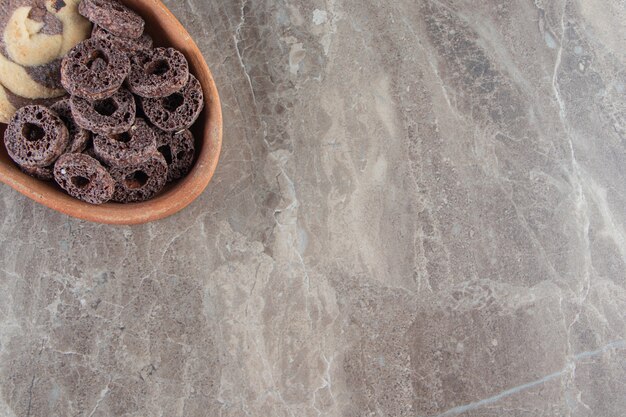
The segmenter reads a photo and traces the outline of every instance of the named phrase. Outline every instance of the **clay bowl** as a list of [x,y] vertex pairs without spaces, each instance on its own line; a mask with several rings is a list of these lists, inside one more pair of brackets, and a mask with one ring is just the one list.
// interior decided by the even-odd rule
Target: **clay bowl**
[[[142,224],[164,218],[179,212],[191,203],[205,190],[215,171],[221,150],[222,132],[222,114],[218,92],[210,71],[199,49],[187,31],[169,10],[158,0],[123,0],[123,2],[141,15],[146,20],[146,32],[152,36],[157,46],[172,46],[184,53],[188,60],[191,72],[198,78],[203,88],[205,99],[205,109],[192,129],[196,138],[197,152],[197,162],[187,177],[171,185],[155,198],[146,202],[124,205],[111,203],[98,206],[94,206],[69,197],[54,183],[47,183],[23,174],[7,155],[3,141],[0,139],[0,180],[24,195],[45,206],[73,217],[99,223],[122,225]],[[0,125],[0,135],[4,133],[6,125]]]

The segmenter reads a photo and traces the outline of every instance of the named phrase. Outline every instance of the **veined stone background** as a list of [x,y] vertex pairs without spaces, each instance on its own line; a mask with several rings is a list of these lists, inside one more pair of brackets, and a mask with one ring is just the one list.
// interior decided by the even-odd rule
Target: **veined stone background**
[[78,221],[45,209],[2,185],[0,191],[0,417],[233,417],[400,416],[423,417],[623,417],[626,413],[626,5],[623,0],[395,0],[169,0],[164,2],[194,36],[216,78],[224,108],[224,150],[216,176],[203,196],[188,209],[166,220],[138,227],[111,227]]

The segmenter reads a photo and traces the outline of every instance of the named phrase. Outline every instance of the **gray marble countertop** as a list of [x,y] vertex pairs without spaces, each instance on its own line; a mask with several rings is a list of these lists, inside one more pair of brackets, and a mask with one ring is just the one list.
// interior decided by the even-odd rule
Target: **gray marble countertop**
[[401,0],[384,3],[368,0],[170,0],[165,2],[194,36],[214,73],[222,98],[225,124],[223,154],[214,180],[201,198],[185,211],[167,220],[139,227],[111,227],[74,220],[37,205],[8,188],[0,185],[0,417],[207,417],[409,416],[414,417],[620,417],[626,415],[626,55],[626,12],[623,0]]

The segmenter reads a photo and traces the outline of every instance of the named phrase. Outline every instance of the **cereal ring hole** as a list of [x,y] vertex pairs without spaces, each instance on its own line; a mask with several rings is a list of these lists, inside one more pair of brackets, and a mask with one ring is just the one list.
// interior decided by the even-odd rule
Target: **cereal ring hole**
[[101,68],[109,64],[108,58],[104,51],[98,49],[92,52],[89,55],[85,64],[90,70],[92,67]]
[[107,98],[107,99],[96,101],[93,108],[99,114],[103,116],[111,116],[117,111],[118,107],[117,103],[111,98]]
[[149,177],[144,171],[139,170],[134,172],[126,177],[124,180],[126,187],[130,189],[137,189],[141,188],[147,184]]
[[44,138],[45,134],[44,129],[39,126],[35,124],[29,123],[25,123],[22,129],[22,134],[23,138],[30,142],[35,142],[40,140]]
[[127,143],[131,141],[132,140],[132,136],[130,132],[124,132],[124,133],[113,135],[110,137],[115,140],[123,143]]
[[171,148],[170,146],[166,144],[158,148],[158,151],[162,154],[166,161],[168,165],[169,165],[173,162]]
[[163,108],[170,112],[174,112],[181,106],[184,104],[185,99],[183,95],[179,93],[176,93],[162,99]]
[[82,176],[73,176],[72,178],[71,176],[71,181],[74,186],[81,189],[88,187],[91,181],[87,178]]
[[146,74],[151,75],[161,76],[167,73],[171,68],[167,60],[161,59],[150,63],[146,65],[145,70]]

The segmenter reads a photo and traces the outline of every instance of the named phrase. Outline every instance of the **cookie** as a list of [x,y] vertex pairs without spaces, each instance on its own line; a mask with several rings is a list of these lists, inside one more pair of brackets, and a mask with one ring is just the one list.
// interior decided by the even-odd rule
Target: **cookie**
[[168,182],[176,180],[185,176],[192,168],[195,154],[195,147],[194,138],[192,134],[189,130],[185,130],[177,133],[170,133],[159,131],[157,133],[157,144],[158,150],[164,157],[168,165]]
[[52,89],[62,89],[63,87],[61,81],[61,67],[62,59],[59,58],[44,65],[32,67],[24,67],[26,73],[30,76],[32,80],[45,87]]
[[138,51],[130,57],[131,69],[127,82],[130,91],[142,97],[151,98],[155,98],[168,96],[177,92],[184,88],[189,79],[189,73],[188,62],[182,53],[172,48],[156,48],[156,49],[145,51]]
[[0,123],[8,124],[12,116],[15,114],[16,108],[9,99],[8,95],[8,91],[0,83]]
[[56,58],[62,58],[76,45],[89,37],[92,29],[92,25],[90,21],[79,14],[78,7],[82,0],[46,0],[47,6],[47,10],[51,11],[63,24],[63,42],[61,48],[60,55]]
[[28,99],[14,94],[10,91],[0,84],[0,123],[6,123],[8,124],[11,118],[15,113],[15,111],[19,108],[30,105],[42,105],[48,107],[65,97],[60,97],[48,99]]
[[60,60],[75,44],[88,37],[91,30],[91,22],[78,14],[77,8],[80,0],[11,0],[0,2],[0,81],[15,94],[28,99],[49,98],[64,95],[60,80]]
[[110,170],[111,175],[116,182],[114,194],[112,200],[121,203],[126,203],[144,201],[153,197],[162,190],[166,183],[167,177],[167,163],[161,154],[154,152],[145,161],[112,168]]
[[104,204],[112,198],[115,188],[115,183],[108,171],[96,159],[84,154],[75,153],[62,155],[54,166],[54,177],[56,181],[69,195],[73,197],[91,204]]
[[78,12],[97,25],[105,29],[109,32],[117,36],[127,38],[139,38],[143,33],[145,23],[143,19],[133,11],[116,0],[83,0],[79,6]]
[[134,96],[127,90],[121,89],[111,97],[101,100],[91,102],[82,98],[74,96],[70,101],[73,115],[76,122],[79,126],[94,133],[103,135],[112,134],[118,134],[128,131],[135,122],[136,106]]
[[91,137],[91,133],[85,129],[81,128],[74,119],[71,109],[70,99],[63,99],[50,106],[50,109],[58,115],[64,123],[68,129],[70,139],[68,147],[66,150],[67,153],[80,153],[85,150]]
[[190,73],[188,83],[182,90],[166,97],[160,98],[140,98],[143,110],[150,122],[162,130],[168,132],[175,132],[187,129],[196,121],[204,107],[204,100],[202,88],[198,80]]
[[112,43],[120,50],[128,54],[131,54],[141,50],[148,50],[152,48],[153,44],[152,38],[146,34],[141,35],[139,38],[133,39],[116,36],[109,32],[105,29],[100,27],[101,26],[94,25],[92,33],[92,37],[95,38],[103,39]]
[[110,166],[118,166],[141,163],[147,159],[156,151],[156,135],[153,129],[141,118],[137,118],[134,125],[126,132],[120,134],[110,135],[98,135],[93,139],[94,151],[99,160],[103,161]]
[[111,42],[101,39],[89,39],[80,43],[69,52],[62,61],[61,70],[61,81],[66,90],[72,95],[91,100],[100,100],[112,96],[122,85],[130,70],[130,64],[128,56],[117,49]]
[[13,94],[10,90],[6,90],[5,94],[9,102],[17,109],[30,105],[41,105],[46,107],[50,107],[60,100],[67,98],[65,95],[60,97],[51,98],[47,98],[29,99]]
[[13,1],[5,3],[12,3],[5,7],[10,8],[5,13],[2,26],[2,54],[15,63],[22,66],[39,66],[54,60],[59,56],[63,42],[63,23],[48,11],[42,1]]
[[16,111],[5,132],[4,139],[6,148],[9,155],[18,165],[27,166],[47,167],[63,154],[69,143],[69,132],[61,119],[53,112],[46,107],[33,105],[24,107]]
[[38,167],[20,166],[20,169],[25,173],[33,177],[43,181],[50,181],[54,180],[54,166],[42,167]]
[[43,85],[34,80],[25,68],[11,61],[0,53],[0,83],[16,95],[29,99],[52,98],[61,96],[66,93],[64,89],[51,88]]

